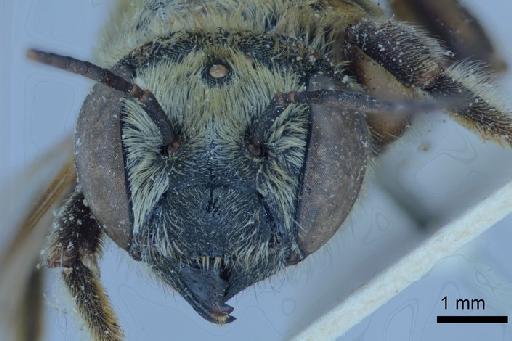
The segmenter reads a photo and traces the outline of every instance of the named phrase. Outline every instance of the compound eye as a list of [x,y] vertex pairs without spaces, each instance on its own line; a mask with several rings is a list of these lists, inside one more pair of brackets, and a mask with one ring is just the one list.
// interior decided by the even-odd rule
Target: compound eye
[[[358,196],[365,174],[370,151],[368,139],[369,133],[364,115],[355,115],[354,110],[322,103],[311,106],[309,139],[307,147],[306,161],[302,176],[301,192],[297,206],[296,223],[300,228],[298,232],[298,243],[303,257],[313,253],[328,241],[343,223],[350,212]],[[297,259],[290,259],[292,264]]]

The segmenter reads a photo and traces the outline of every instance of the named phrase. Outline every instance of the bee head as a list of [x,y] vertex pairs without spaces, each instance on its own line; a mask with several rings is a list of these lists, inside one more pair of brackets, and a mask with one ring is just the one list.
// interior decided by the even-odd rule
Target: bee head
[[[325,243],[339,226],[350,210],[361,185],[367,158],[366,127],[363,117],[328,106],[281,100],[278,94],[299,92],[318,87],[315,81],[322,77],[337,85],[336,74],[329,63],[293,40],[269,34],[210,32],[175,34],[143,45],[125,57],[110,71],[90,65],[85,70],[81,64],[74,68],[80,73],[100,81],[83,105],[78,122],[76,136],[77,169],[81,189],[97,220],[103,224],[108,235],[134,258],[146,262],[161,279],[170,284],[205,318],[216,323],[231,322],[231,308],[224,303],[243,289],[302,259]],[[71,69],[65,62],[60,67]],[[92,69],[98,75],[91,77]]]

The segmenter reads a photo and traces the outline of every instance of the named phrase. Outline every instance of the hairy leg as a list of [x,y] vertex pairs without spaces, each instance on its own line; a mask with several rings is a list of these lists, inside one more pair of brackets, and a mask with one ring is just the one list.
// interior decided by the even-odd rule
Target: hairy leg
[[456,60],[463,60],[470,59],[484,62],[496,71],[505,71],[506,65],[494,47],[490,38],[476,18],[461,4],[459,0],[445,0],[441,1],[423,0],[391,0],[390,3],[394,13],[399,20],[414,24],[424,29],[432,36],[441,40],[450,51],[454,52]]
[[491,139],[499,143],[512,144],[512,117],[492,95],[492,86],[487,76],[477,64],[467,62],[450,65],[446,51],[441,48],[436,40],[430,38],[408,25],[392,21],[378,23],[365,20],[348,28],[346,38],[349,49],[366,55],[388,71],[405,86],[414,89],[421,90],[438,98],[457,98],[457,105],[448,106],[449,112],[461,123],[479,132],[484,139]]
[[[399,101],[410,100],[416,96],[415,91],[405,86],[400,82],[390,73],[376,62],[361,51],[353,49],[351,52],[350,60],[352,60],[352,75],[358,82],[364,86],[366,92],[374,97],[394,101]],[[372,150],[374,154],[380,153],[385,146],[399,137],[405,130],[406,126],[410,123],[411,113],[407,113],[391,115],[387,115],[388,113],[382,112],[381,114],[371,113],[367,113],[367,121],[370,131],[372,139]]]
[[85,204],[83,194],[77,191],[73,193],[65,203],[59,214],[56,228],[52,233],[47,262],[49,267],[63,267],[63,279],[74,300],[80,314],[87,324],[92,334],[96,340],[121,340],[122,334],[111,306],[98,278],[97,257],[101,252],[101,241],[102,233],[101,228],[94,218],[90,210]]

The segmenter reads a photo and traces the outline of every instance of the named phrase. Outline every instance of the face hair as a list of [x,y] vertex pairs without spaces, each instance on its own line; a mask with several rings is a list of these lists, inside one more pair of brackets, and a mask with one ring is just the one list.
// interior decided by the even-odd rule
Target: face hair
[[29,49],[26,54],[29,59],[67,71],[84,76],[90,79],[122,92],[131,97],[139,100],[150,117],[159,129],[162,137],[162,144],[165,146],[169,145],[174,148],[178,140],[173,131],[172,126],[160,105],[152,93],[148,90],[144,90],[137,85],[110,71],[87,61],[78,60],[72,57],[60,55],[33,49]]
[[[140,245],[158,245],[159,253],[173,258],[177,255],[185,253],[188,257],[179,257],[184,261],[189,261],[198,256],[210,256],[243,253],[241,257],[227,257],[228,263],[236,262],[244,270],[251,264],[265,263],[267,246],[251,248],[251,241],[258,239],[258,244],[268,245],[266,237],[258,238],[255,234],[258,229],[245,227],[250,222],[255,224],[256,216],[244,218],[239,214],[240,227],[229,234],[231,240],[229,250],[217,253],[208,251],[192,252],[199,249],[198,240],[187,237],[195,227],[188,223],[197,217],[178,213],[192,210],[183,207],[179,209],[170,207],[165,209],[165,218],[151,224],[148,219],[154,216],[162,216],[156,208],[169,201],[169,195],[177,185],[204,184],[212,178],[234,187],[223,195],[223,200],[228,207],[226,211],[244,211],[259,206],[264,199],[245,209],[240,210],[240,200],[234,200],[234,188],[240,188],[242,193],[252,192],[271,197],[267,215],[282,217],[288,221],[293,214],[293,205],[298,187],[296,183],[302,165],[306,144],[308,113],[305,105],[289,105],[275,122],[275,127],[266,131],[265,140],[268,153],[263,160],[251,156],[244,145],[249,141],[244,134],[252,132],[261,125],[252,120],[265,116],[264,112],[276,93],[303,90],[304,86],[295,73],[278,69],[274,71],[261,63],[254,63],[244,53],[231,48],[211,47],[206,50],[194,51],[178,62],[164,61],[152,66],[138,69],[136,83],[153,92],[172,121],[180,125],[180,135],[185,143],[175,156],[162,158],[158,150],[157,129],[134,100],[126,100],[122,110],[123,124],[123,140],[134,214],[134,234],[141,234]],[[231,80],[220,86],[211,84],[204,79],[204,70],[208,70],[210,59],[220,60],[230,68]],[[190,199],[201,201],[205,192],[189,189]],[[179,193],[172,197],[174,207],[180,202],[186,202]],[[220,171],[218,160],[223,160],[230,170]],[[283,224],[285,232],[294,230],[293,224]],[[214,155],[217,161],[213,163],[203,155]],[[186,81],[188,87],[173,87]],[[226,171],[231,173],[234,177],[224,178]],[[216,146],[213,150],[208,141],[214,141]],[[179,244],[180,251],[175,247],[174,242]],[[240,179],[245,187],[241,188]]]

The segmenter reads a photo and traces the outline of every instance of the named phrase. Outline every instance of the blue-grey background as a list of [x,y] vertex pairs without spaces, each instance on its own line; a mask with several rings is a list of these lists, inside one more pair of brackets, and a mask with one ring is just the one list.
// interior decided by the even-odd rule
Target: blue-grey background
[[[418,245],[434,230],[511,179],[512,151],[489,144],[484,144],[475,136],[447,120],[442,114],[419,117],[416,129],[376,164],[358,205],[340,233],[324,248],[301,265],[247,290],[232,300],[237,321],[226,327],[213,326],[201,319],[180,297],[153,280],[142,264],[135,263],[108,243],[102,265],[102,278],[129,340],[210,339],[234,340],[238,338],[279,340],[291,337],[342,300],[374,275]],[[26,204],[20,198],[27,187],[32,187],[33,179],[20,179],[20,175],[49,148],[72,131],[76,115],[92,83],[85,79],[53,69],[29,63],[24,56],[27,47],[39,47],[90,60],[101,25],[107,20],[114,1],[100,0],[2,0],[0,4],[0,152],[2,163],[0,170],[0,246],[7,242]],[[512,330],[509,325],[436,325],[434,316],[446,313],[440,300],[446,295],[453,301],[458,297],[485,298],[487,314],[508,314],[512,311],[511,216],[452,256],[443,260],[428,274],[352,329],[341,340],[491,340],[512,340]],[[59,280],[58,271],[52,270],[47,277],[45,300],[47,314],[45,340],[87,340],[88,336]],[[508,61],[512,65],[511,19],[512,2],[504,0],[466,0],[467,4],[483,23]],[[512,79],[509,73],[497,83],[496,91],[509,103]],[[417,220],[431,222],[422,228]]]

